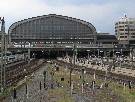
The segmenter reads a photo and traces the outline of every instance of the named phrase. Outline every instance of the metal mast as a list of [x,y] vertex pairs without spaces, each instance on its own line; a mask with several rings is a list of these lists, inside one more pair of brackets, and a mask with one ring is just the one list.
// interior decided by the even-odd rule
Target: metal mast
[[1,20],[0,18],[1,24],[1,91],[2,93],[4,88],[5,89],[6,80],[5,79],[5,74],[6,60],[6,49],[7,51],[6,45],[7,47],[6,43],[5,30],[5,23],[4,16]]
[[[71,88],[72,79],[71,77],[73,76],[71,75],[73,70],[75,66],[76,54],[75,50],[76,52],[76,43],[74,40],[73,47],[73,68],[70,68],[70,81],[69,79],[70,86]],[[74,39],[75,40],[75,36]],[[72,64],[72,61],[71,62]]]

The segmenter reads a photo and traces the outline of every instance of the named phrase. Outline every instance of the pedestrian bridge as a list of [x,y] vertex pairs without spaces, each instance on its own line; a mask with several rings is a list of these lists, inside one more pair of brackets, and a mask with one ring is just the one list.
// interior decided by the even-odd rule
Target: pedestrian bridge
[[[117,48],[115,45],[115,47],[111,44],[97,45],[99,44],[44,44],[30,45],[23,45],[19,44],[21,45],[13,45],[8,48],[10,50],[25,50],[30,49],[35,51],[36,49],[36,51],[39,50],[73,50],[74,48],[78,50],[84,51],[94,49],[94,50],[101,49],[105,49],[109,50],[110,48],[110,50],[115,49],[119,49],[121,48]],[[127,50],[129,49],[125,49],[123,48],[121,49]]]

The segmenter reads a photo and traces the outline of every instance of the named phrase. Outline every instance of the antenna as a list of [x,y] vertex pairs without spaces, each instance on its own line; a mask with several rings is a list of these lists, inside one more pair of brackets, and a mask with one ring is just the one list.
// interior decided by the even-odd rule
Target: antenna
[[124,12],[124,17],[127,18],[126,12],[125,14]]

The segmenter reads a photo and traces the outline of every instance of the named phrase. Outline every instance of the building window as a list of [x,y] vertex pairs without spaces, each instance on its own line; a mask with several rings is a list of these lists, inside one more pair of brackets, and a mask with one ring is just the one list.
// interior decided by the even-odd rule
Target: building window
[[121,28],[125,26],[119,26]]
[[124,29],[119,29],[120,31],[124,31]]
[[132,35],[135,35],[135,33],[132,33]]
[[128,22],[131,24],[133,24],[133,22]]
[[131,38],[135,38],[135,36],[131,36]]
[[124,38],[124,36],[120,36],[120,38]]
[[129,31],[129,29],[125,29],[125,31]]

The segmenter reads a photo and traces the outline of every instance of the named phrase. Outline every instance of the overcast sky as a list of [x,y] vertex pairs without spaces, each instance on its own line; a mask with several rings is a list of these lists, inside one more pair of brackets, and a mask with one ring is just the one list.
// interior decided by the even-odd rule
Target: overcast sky
[[114,34],[114,24],[119,18],[124,16],[124,14],[127,14],[128,17],[135,17],[135,0],[0,0],[0,16],[3,17],[4,15],[6,22],[6,31],[12,23],[16,22],[16,21],[37,16],[45,15],[50,14],[56,14],[61,15],[78,18],[89,22],[93,24],[96,28],[98,32],[107,32],[111,34]]

